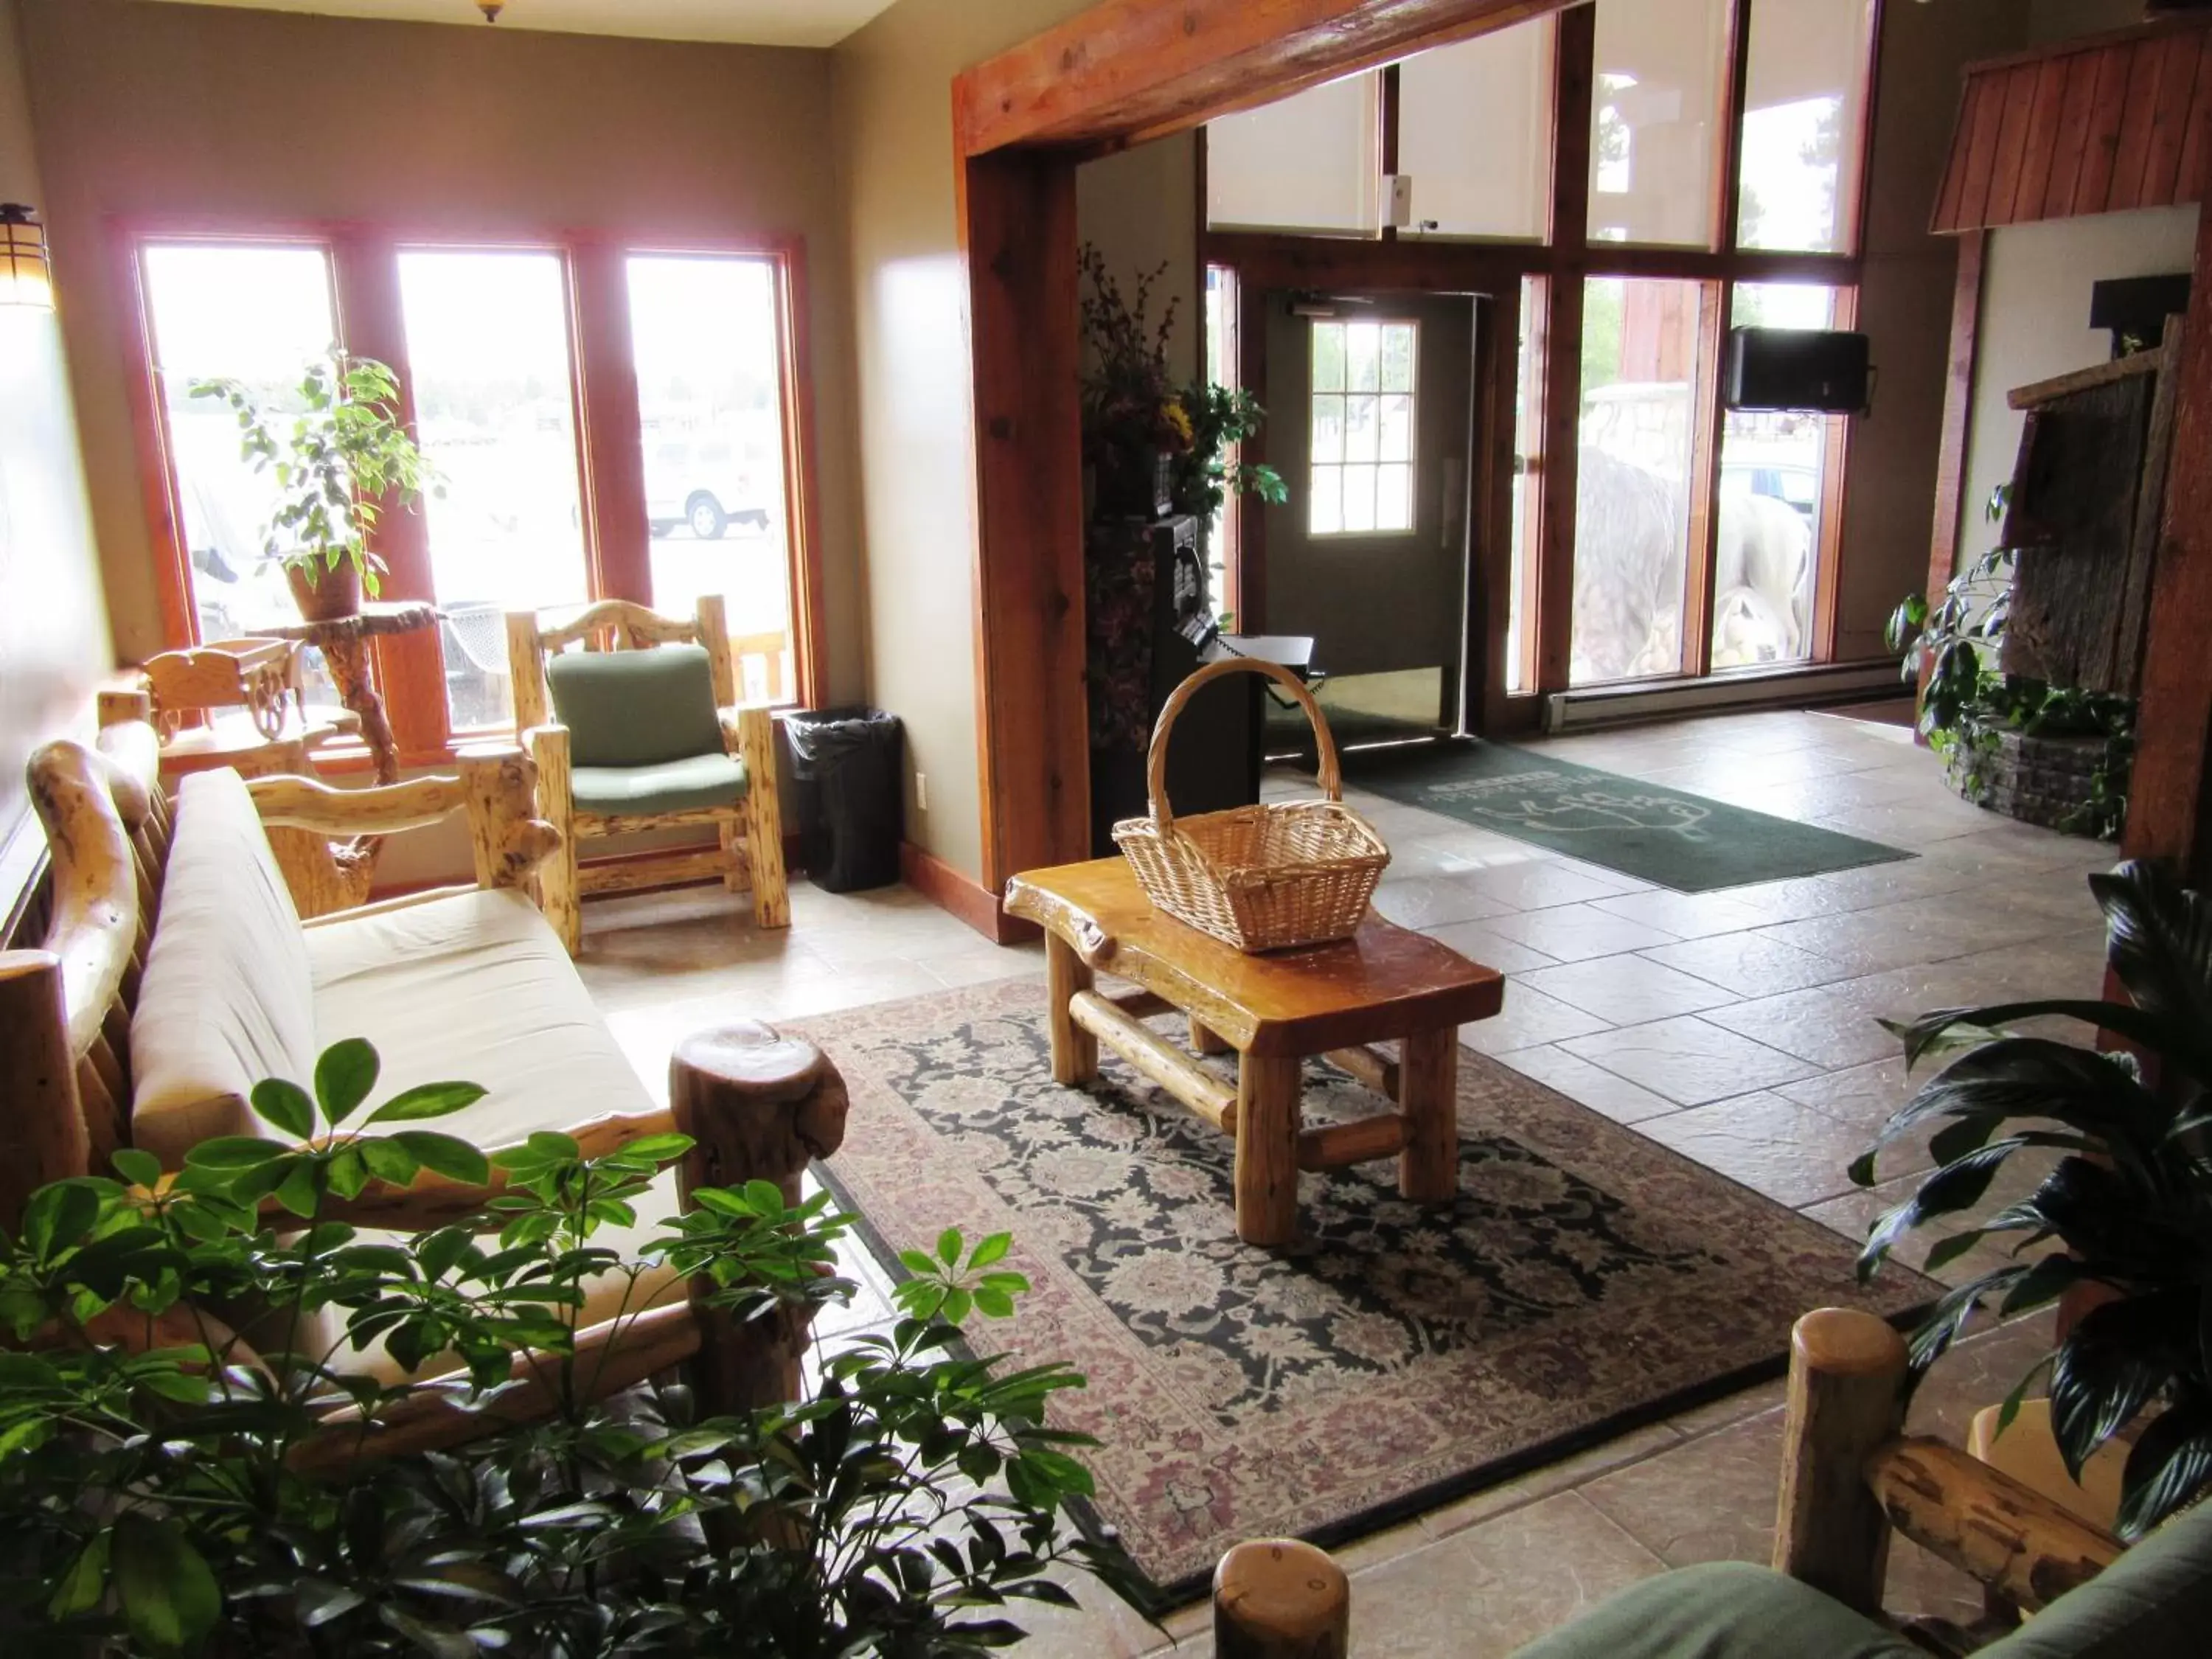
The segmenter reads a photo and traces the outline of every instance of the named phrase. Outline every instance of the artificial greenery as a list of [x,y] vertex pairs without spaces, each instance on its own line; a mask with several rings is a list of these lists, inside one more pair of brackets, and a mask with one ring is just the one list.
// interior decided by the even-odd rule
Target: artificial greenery
[[1166,263],[1138,275],[1126,295],[1098,247],[1085,242],[1079,253],[1080,268],[1090,287],[1080,306],[1087,356],[1082,392],[1085,456],[1102,475],[1119,472],[1154,453],[1168,456],[1172,510],[1208,521],[1230,495],[1248,490],[1274,504],[1288,499],[1285,483],[1272,467],[1228,459],[1229,449],[1261,431],[1266,412],[1251,393],[1199,379],[1178,388],[1167,358],[1178,307],[1171,297],[1157,324],[1150,318],[1153,291],[1168,269]]
[[[2005,1401],[2000,1419],[2009,1425],[2030,1386],[2046,1377],[2053,1428],[2069,1474],[2123,1430],[2141,1425],[2124,1465],[2119,1531],[2133,1539],[2212,1490],[2212,902],[2148,864],[2130,862],[2089,882],[2108,921],[2108,963],[2131,1002],[2039,1000],[1938,1012],[1897,1025],[1909,1064],[1942,1048],[1966,1048],[1897,1112],[1850,1173],[1861,1186],[1873,1185],[1881,1148],[1926,1135],[1936,1165],[1911,1197],[1875,1223],[1859,1264],[1866,1278],[1918,1226],[1977,1210],[2008,1160],[2028,1149],[2063,1153],[2028,1198],[2001,1206],[1932,1247],[1925,1264],[1933,1273],[1988,1240],[2016,1237],[2008,1261],[1944,1294],[1923,1319],[1910,1342],[1915,1376],[1925,1373],[1985,1306],[2008,1318],[2081,1291],[2101,1296]],[[2013,1023],[2053,1016],[2084,1021],[2134,1051],[2102,1053],[2004,1030]]]
[[384,564],[367,545],[387,493],[410,508],[426,490],[439,489],[434,471],[397,417],[398,381],[383,362],[337,351],[309,366],[293,392],[301,407],[289,419],[267,412],[254,389],[235,378],[195,381],[191,395],[221,401],[233,410],[241,432],[241,457],[257,471],[271,472],[278,492],[276,511],[263,529],[264,555],[318,586],[324,574],[349,562],[360,573],[363,589],[372,599],[379,592]]
[[[1990,763],[2008,732],[2034,738],[2099,738],[2104,742],[2085,802],[2057,827],[2072,833],[2116,841],[2124,827],[2135,744],[2135,700],[2004,673],[1995,665],[2008,624],[2015,550],[2000,546],[1984,553],[1951,581],[1936,606],[1916,592],[1898,605],[1885,629],[1890,649],[1904,653],[1904,678],[1923,683],[1918,728],[1945,762],[1948,775],[1967,799],[1984,804],[1990,795]],[[2010,492],[2007,486],[1993,493],[1985,510],[1992,522],[2002,518]]]
[[[118,1152],[114,1178],[63,1181],[34,1194],[0,1261],[0,1630],[82,1654],[325,1655],[958,1655],[1004,1645],[1018,1636],[1010,1602],[1070,1603],[1055,1565],[1119,1572],[1119,1562],[1066,1525],[1066,1506],[1091,1489],[1073,1437],[1043,1425],[1048,1401],[1083,1379],[1058,1364],[1012,1370],[959,1350],[957,1328],[975,1315],[1004,1316],[1026,1284],[1002,1265],[1008,1241],[943,1236],[933,1255],[909,1253],[896,1326],[820,1353],[814,1398],[744,1415],[701,1418],[689,1388],[662,1380],[600,1399],[574,1340],[586,1282],[615,1276],[629,1322],[647,1271],[702,1276],[740,1316],[782,1317],[852,1294],[833,1262],[848,1224],[821,1195],[789,1208],[771,1183],[695,1192],[692,1206],[632,1254],[617,1255],[595,1236],[631,1224],[653,1176],[690,1143],[666,1133],[588,1159],[567,1136],[543,1133],[496,1158],[416,1124],[462,1109],[483,1091],[459,1083],[410,1089],[365,1112],[379,1070],[374,1049],[353,1040],[321,1056],[313,1091],[268,1081],[252,1103],[276,1134],[204,1142],[173,1180],[143,1152]],[[506,1183],[484,1214],[415,1237],[363,1236],[329,1218],[334,1203],[426,1171],[479,1183],[496,1167]],[[482,1413],[484,1433],[446,1453],[356,1456],[416,1395],[435,1393]],[[356,1364],[349,1345],[375,1342],[403,1365],[447,1352],[462,1368],[441,1380],[383,1381]],[[550,1411],[509,1422],[500,1404],[529,1382],[547,1391]]]

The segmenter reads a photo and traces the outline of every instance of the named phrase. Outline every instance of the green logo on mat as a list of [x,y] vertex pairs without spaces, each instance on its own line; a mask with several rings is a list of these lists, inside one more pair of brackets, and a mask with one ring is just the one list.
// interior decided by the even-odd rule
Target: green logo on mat
[[1561,834],[1647,830],[1668,832],[1686,842],[1701,842],[1710,839],[1703,827],[1711,812],[1706,804],[1670,794],[1629,793],[1590,785],[1587,779],[1560,772],[1534,771],[1428,786],[1425,793],[1502,826]]

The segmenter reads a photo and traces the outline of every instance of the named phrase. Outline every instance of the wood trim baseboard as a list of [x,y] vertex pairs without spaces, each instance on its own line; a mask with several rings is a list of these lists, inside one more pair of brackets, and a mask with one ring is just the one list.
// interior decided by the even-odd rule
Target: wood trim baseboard
[[902,878],[911,888],[984,936],[1002,945],[1024,943],[1041,936],[1036,925],[1005,915],[998,896],[987,887],[911,842],[902,842],[900,857]]

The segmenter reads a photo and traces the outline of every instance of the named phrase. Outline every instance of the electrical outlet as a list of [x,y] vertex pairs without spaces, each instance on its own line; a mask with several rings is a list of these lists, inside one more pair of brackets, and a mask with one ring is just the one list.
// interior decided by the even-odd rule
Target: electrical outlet
[[926,814],[929,810],[928,796],[926,774],[916,772],[915,776],[915,791],[917,809]]

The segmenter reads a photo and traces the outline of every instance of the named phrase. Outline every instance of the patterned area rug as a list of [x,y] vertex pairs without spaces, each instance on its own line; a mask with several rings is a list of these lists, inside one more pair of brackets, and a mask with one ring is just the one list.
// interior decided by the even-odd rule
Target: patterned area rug
[[[945,1226],[1014,1235],[1013,1262],[1036,1285],[1009,1324],[981,1327],[977,1340],[1024,1363],[1065,1358],[1090,1377],[1059,1418],[1097,1437],[1098,1509],[1170,1604],[1197,1591],[1226,1546],[1249,1536],[1295,1534],[1334,1543],[1553,1460],[1778,1370],[1795,1317],[1818,1305],[1860,1304],[1893,1315],[1928,1299],[1935,1287],[1900,1272],[1864,1294],[1853,1284],[1851,1247],[1834,1234],[1473,1052],[1460,1055],[1461,1199],[1447,1217],[1401,1201],[1391,1162],[1301,1178],[1302,1240],[1281,1253],[1242,1245],[1232,1231],[1231,1144],[1109,1055],[1095,1093],[1051,1082],[1042,986],[1017,980],[802,1023],[848,1078],[854,1109],[843,1148],[820,1170],[867,1224],[872,1245],[893,1274],[896,1249],[927,1247]],[[1309,1069],[1308,1122],[1368,1115],[1382,1103],[1317,1061]]]

